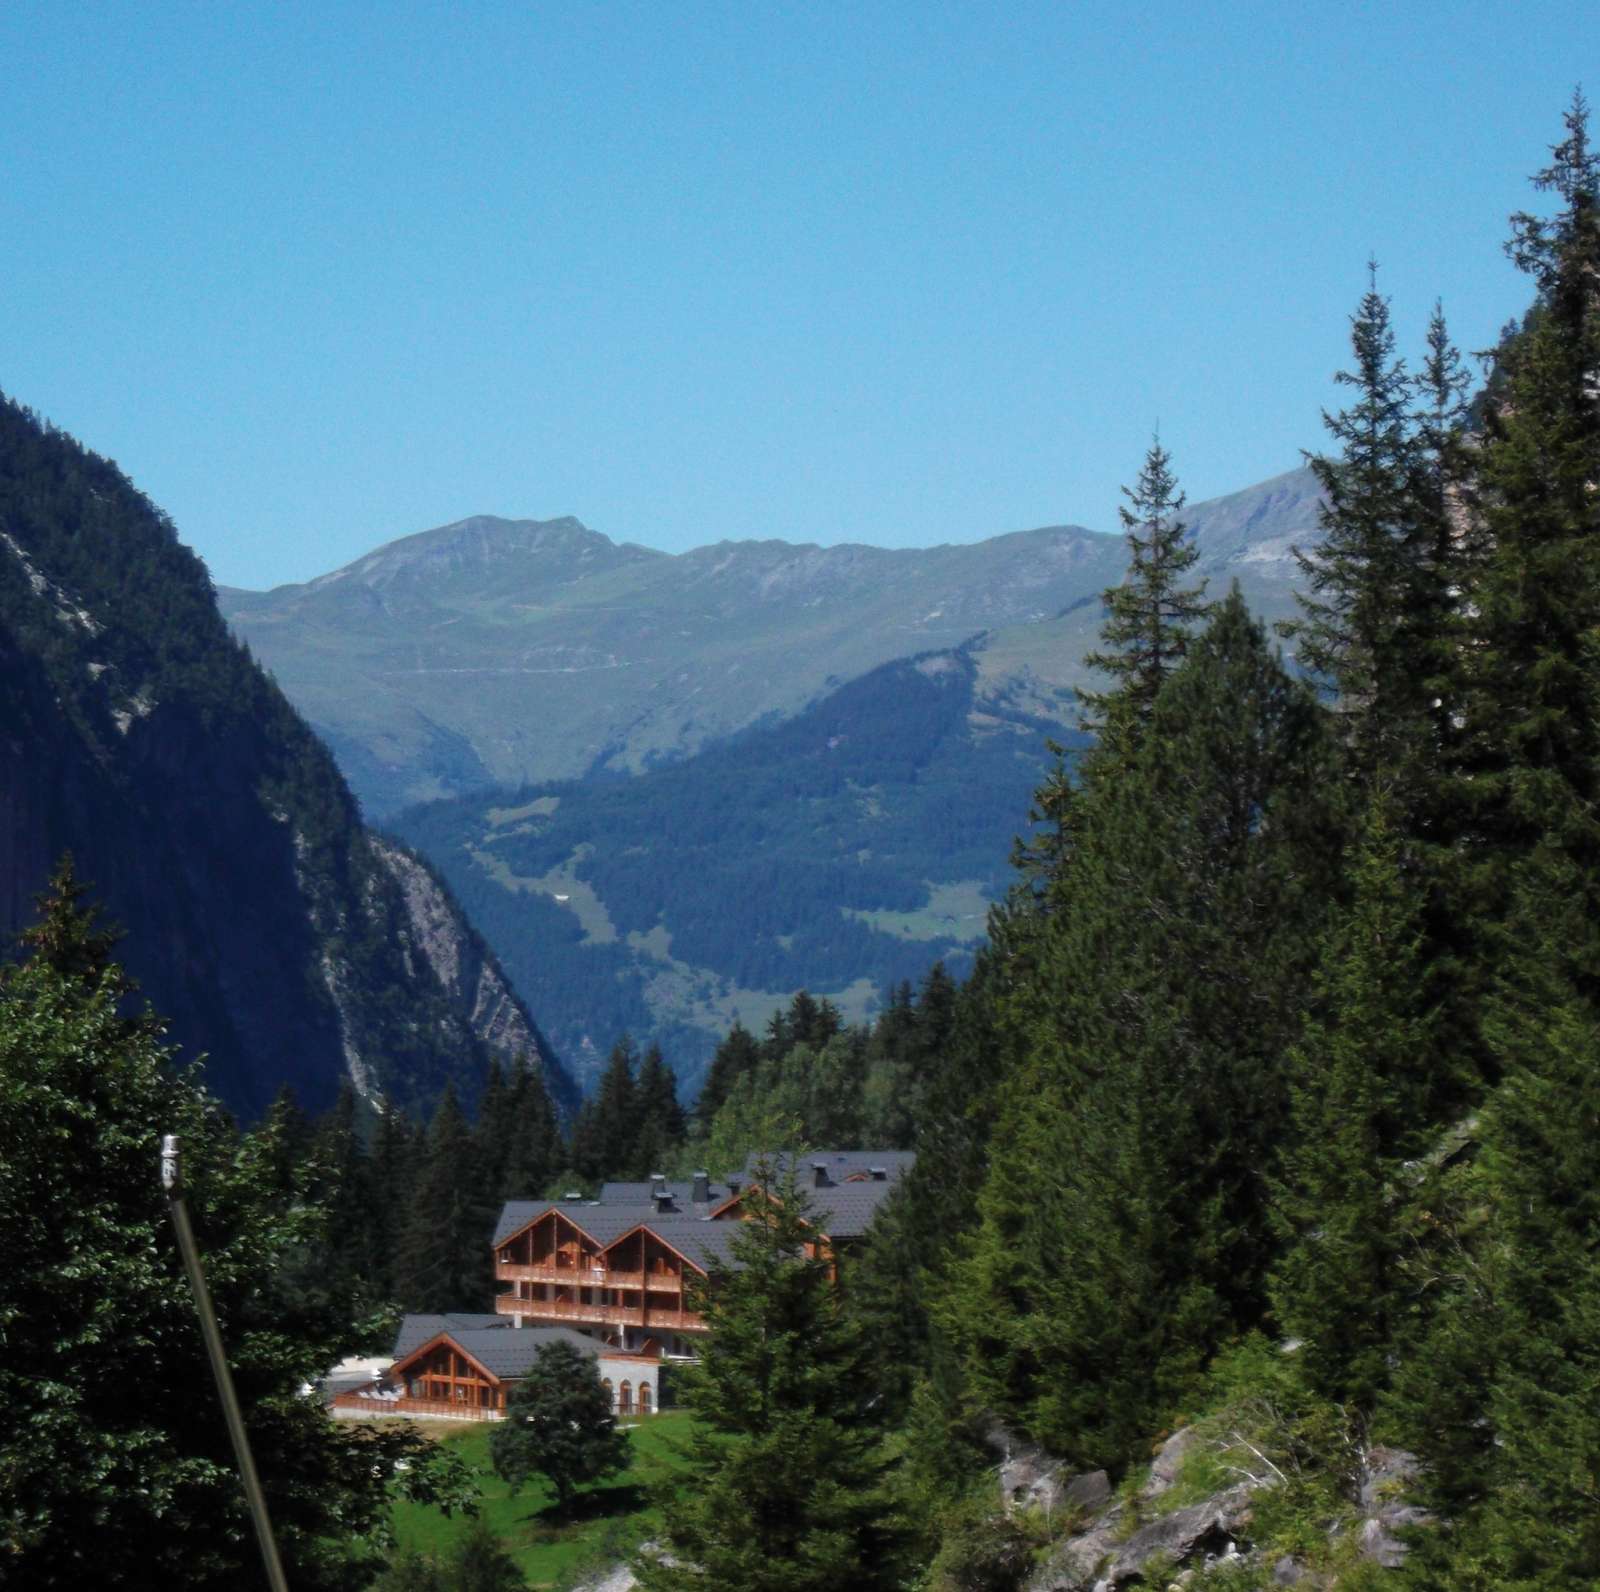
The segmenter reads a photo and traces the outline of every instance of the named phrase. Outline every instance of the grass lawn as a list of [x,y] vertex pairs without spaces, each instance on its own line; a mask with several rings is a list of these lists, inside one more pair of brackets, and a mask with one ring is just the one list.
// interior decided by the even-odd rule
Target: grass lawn
[[[615,1563],[658,1528],[661,1513],[648,1502],[646,1490],[675,1466],[673,1447],[688,1438],[690,1418],[682,1412],[667,1412],[633,1426],[630,1433],[631,1460],[628,1469],[613,1480],[583,1489],[574,1501],[569,1521],[554,1519],[553,1490],[541,1480],[530,1481],[516,1497],[494,1472],[489,1457],[490,1423],[454,1423],[439,1437],[458,1451],[477,1475],[481,1493],[480,1516],[503,1542],[532,1588],[559,1589],[588,1571]],[[437,1508],[402,1502],[395,1504],[394,1521],[399,1548],[431,1554],[447,1549],[468,1524],[462,1517],[445,1517]]]

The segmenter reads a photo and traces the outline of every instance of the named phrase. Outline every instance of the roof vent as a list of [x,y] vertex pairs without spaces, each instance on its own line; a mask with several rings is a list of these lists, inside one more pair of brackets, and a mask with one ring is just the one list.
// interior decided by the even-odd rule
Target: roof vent
[[886,1181],[888,1176],[887,1169],[881,1166],[873,1166],[870,1169],[871,1180],[880,1182]]
[[730,1196],[735,1196],[739,1193],[742,1186],[742,1179],[735,1177],[729,1177],[726,1181]]
[[658,1214],[664,1214],[670,1212],[674,1209],[674,1196],[671,1188],[659,1188],[654,1191],[653,1196]]
[[814,1178],[814,1187],[821,1188],[829,1185],[827,1162],[819,1160],[812,1163]]

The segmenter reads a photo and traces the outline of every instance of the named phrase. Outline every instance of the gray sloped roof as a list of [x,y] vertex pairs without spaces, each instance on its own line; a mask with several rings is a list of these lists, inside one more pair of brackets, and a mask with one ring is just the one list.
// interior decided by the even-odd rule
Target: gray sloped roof
[[511,1325],[507,1319],[498,1315],[475,1313],[458,1313],[438,1314],[407,1314],[400,1323],[393,1351],[393,1359],[400,1360],[443,1331],[457,1338],[461,1332],[505,1329]]
[[[903,1177],[916,1162],[915,1151],[864,1148],[844,1150],[820,1150],[803,1153],[795,1157],[797,1174],[809,1189],[815,1162],[825,1163],[827,1177],[831,1183],[841,1183],[854,1176],[870,1177],[875,1169],[882,1170],[891,1184]],[[744,1167],[744,1181],[753,1180],[758,1168],[764,1160],[778,1177],[787,1170],[790,1157],[786,1152],[773,1155],[751,1154]]]
[[[653,1197],[657,1190],[670,1191],[679,1210],[687,1212],[694,1210],[693,1184],[692,1180],[673,1180],[661,1183],[645,1182],[607,1182],[602,1185],[597,1203],[605,1206],[622,1205],[651,1208],[654,1202]],[[707,1197],[712,1204],[721,1202],[733,1191],[724,1183],[709,1182]]]
[[415,1314],[404,1317],[397,1338],[394,1361],[400,1361],[443,1333],[498,1378],[523,1376],[544,1344],[565,1341],[589,1356],[603,1354],[604,1346],[594,1339],[565,1327],[516,1329],[507,1317],[476,1314]]

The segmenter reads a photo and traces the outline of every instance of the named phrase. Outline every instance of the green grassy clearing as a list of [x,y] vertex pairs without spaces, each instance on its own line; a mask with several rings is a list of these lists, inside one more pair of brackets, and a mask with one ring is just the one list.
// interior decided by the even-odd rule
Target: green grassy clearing
[[[478,1476],[481,1516],[511,1553],[531,1588],[558,1590],[591,1571],[616,1562],[659,1528],[661,1516],[647,1492],[676,1466],[675,1450],[690,1434],[690,1418],[682,1412],[667,1412],[631,1428],[632,1460],[624,1474],[579,1493],[568,1521],[554,1518],[552,1490],[543,1482],[531,1482],[515,1497],[494,1471],[489,1458],[490,1424],[473,1422],[442,1433],[439,1440],[453,1445]],[[446,1552],[468,1525],[462,1517],[446,1517],[438,1509],[400,1501],[394,1507],[395,1532],[400,1549],[432,1555]]]

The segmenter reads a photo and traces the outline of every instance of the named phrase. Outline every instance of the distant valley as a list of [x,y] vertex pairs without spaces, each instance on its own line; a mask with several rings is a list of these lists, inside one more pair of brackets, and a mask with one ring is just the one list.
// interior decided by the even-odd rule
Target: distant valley
[[[220,592],[223,612],[329,743],[367,810],[433,861],[493,948],[553,1045],[580,1081],[591,1080],[617,1036],[658,1041],[692,1090],[716,1040],[736,1017],[755,1027],[798,986],[826,994],[855,1018],[873,1011],[889,984],[919,978],[939,956],[960,971],[982,938],[987,907],[1006,888],[1010,845],[1047,763],[1046,736],[1073,739],[1083,661],[1101,625],[1100,593],[1122,574],[1122,536],[1064,526],[923,551],[733,542],[674,556],[612,541],[570,519],[534,523],[478,517],[396,541],[325,577],[268,593]],[[1315,542],[1319,499],[1314,478],[1303,468],[1187,511],[1213,592],[1237,579],[1255,610],[1272,620],[1290,611],[1296,571],[1290,546]]]

